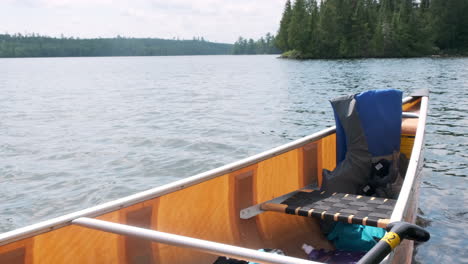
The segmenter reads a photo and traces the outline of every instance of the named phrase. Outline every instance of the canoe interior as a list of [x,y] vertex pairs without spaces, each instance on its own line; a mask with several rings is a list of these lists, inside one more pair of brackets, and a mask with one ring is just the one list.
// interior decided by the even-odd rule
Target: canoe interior
[[[303,258],[307,256],[300,250],[303,242],[318,248],[332,248],[321,233],[318,221],[314,219],[271,212],[266,212],[248,220],[239,219],[239,210],[266,201],[311,184],[321,185],[321,169],[332,170],[336,164],[336,156],[335,133],[315,141],[262,161],[186,188],[95,217],[102,220],[120,223],[197,238],[255,249],[262,248],[281,248],[287,255]],[[63,227],[0,246],[0,263],[184,263],[213,263],[217,256],[190,250],[94,230],[74,225],[68,225]],[[408,121],[407,127],[414,127],[402,133],[402,142],[411,150],[413,141],[404,139],[405,135],[414,137],[415,122]],[[403,111],[419,112],[420,99],[416,99],[404,104]],[[413,223],[416,208],[410,206],[404,218]],[[396,253],[395,259],[407,260],[408,249]]]

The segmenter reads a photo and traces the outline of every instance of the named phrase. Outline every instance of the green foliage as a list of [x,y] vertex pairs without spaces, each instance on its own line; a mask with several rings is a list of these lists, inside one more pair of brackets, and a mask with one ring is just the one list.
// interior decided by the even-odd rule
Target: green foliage
[[155,56],[178,55],[198,55],[231,54],[233,45],[209,42],[201,38],[195,38],[192,40],[171,40],[148,38],[144,39],[118,37],[114,38],[83,39],[73,38],[54,38],[42,36],[34,34],[27,36],[19,34],[11,35],[5,34],[0,36],[0,57],[43,57],[96,56]]
[[265,36],[256,41],[252,39],[244,39],[243,37],[239,37],[237,41],[234,43],[233,50],[233,55],[250,54],[279,54],[280,52],[275,46],[275,37],[268,32]]
[[317,50],[315,47],[317,47],[319,43],[318,21],[319,17],[319,10],[318,5],[316,0],[308,0],[306,3],[306,11],[308,14],[308,19],[307,23],[308,27],[308,39],[305,48],[305,52],[313,56],[314,54]]
[[320,8],[320,15],[318,21],[318,47],[320,51],[318,54],[328,58],[338,56],[338,52],[340,47],[340,41],[342,41],[342,37],[340,33],[340,26],[343,26],[338,23],[338,14],[337,9],[335,4],[336,0],[329,0],[331,1],[322,2]]
[[291,4],[290,0],[287,0],[285,6],[285,7],[282,18],[280,22],[280,28],[279,28],[275,42],[276,46],[281,50],[288,50],[290,49],[290,45],[288,43],[288,38],[289,25],[291,21],[292,11]]
[[285,57],[289,56],[297,58],[347,58],[370,57],[409,57],[431,55],[436,52],[462,54],[468,54],[468,14],[468,0],[323,0],[319,3],[315,0],[295,0],[291,9],[291,2],[287,0],[276,40],[276,45],[282,52],[291,51],[282,55]]
[[299,50],[304,51],[308,43],[307,42],[309,38],[309,24],[308,24],[310,20],[307,13],[306,9],[306,5],[304,0],[296,0],[292,9],[291,18],[288,28],[288,45],[291,47],[295,47]]
[[464,0],[432,0],[430,3],[430,14],[433,18],[432,23],[432,27],[434,28],[435,42],[438,47],[443,50],[456,51],[463,50],[467,53],[468,49],[468,1]]
[[294,50],[290,50],[282,54],[282,57],[292,59],[301,59],[305,58],[304,53],[303,55],[300,51]]

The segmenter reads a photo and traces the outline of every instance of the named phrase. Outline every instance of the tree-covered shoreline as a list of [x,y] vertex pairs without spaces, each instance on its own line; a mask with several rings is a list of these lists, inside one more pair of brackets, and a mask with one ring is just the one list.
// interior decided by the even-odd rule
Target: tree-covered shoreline
[[217,43],[206,41],[202,38],[194,38],[191,40],[174,40],[151,38],[128,38],[124,37],[85,39],[63,37],[59,38],[44,36],[40,36],[35,34],[27,35],[16,34],[12,35],[6,34],[0,34],[0,58],[33,57],[74,57],[109,56],[161,56],[184,55],[224,55],[231,54],[233,46],[232,44]]
[[288,58],[305,59],[367,58],[410,57],[418,57],[432,55],[468,55],[468,9],[468,1],[463,0],[324,0],[319,2],[315,0],[295,0],[293,4],[287,0],[276,39],[275,44],[283,53],[282,57]]
[[269,33],[257,40],[240,38],[233,44],[217,43],[207,41],[202,38],[194,38],[190,40],[148,38],[130,38],[124,37],[84,39],[63,37],[57,38],[32,34],[28,35],[14,34],[0,34],[0,58],[17,57],[76,57],[99,56],[166,56],[177,55],[282,54],[283,58],[306,59],[378,58],[438,56],[468,56],[468,0],[287,0],[276,37]]
[[121,56],[166,56],[189,55],[240,55],[247,54],[251,55],[256,54],[281,54],[280,50],[275,45],[275,37],[269,33],[257,40],[249,39],[245,39],[241,36],[234,44],[216,43],[207,41],[202,37],[195,37],[191,40],[147,38],[129,38],[125,37],[105,38],[84,39],[69,37],[63,37],[58,38],[46,36],[41,36],[37,34],[23,35],[18,33],[13,35],[5,34],[0,34],[0,58],[35,57],[80,57]]
[[234,44],[233,49],[233,55],[242,55],[247,54],[251,55],[256,54],[279,54],[282,52],[275,46],[275,37],[271,33],[267,33],[264,37],[262,37],[256,41],[251,38],[249,39],[243,38],[241,35],[238,39]]

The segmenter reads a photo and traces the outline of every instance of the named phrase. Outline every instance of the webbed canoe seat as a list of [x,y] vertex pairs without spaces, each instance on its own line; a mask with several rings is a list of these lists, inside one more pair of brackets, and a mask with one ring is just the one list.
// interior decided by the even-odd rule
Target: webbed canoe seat
[[324,191],[309,189],[305,189],[297,192],[282,202],[268,202],[264,203],[259,207],[264,211],[272,211],[296,215],[321,219],[327,221],[331,221],[365,225],[385,228],[389,222],[390,217],[396,202],[396,200],[391,199],[340,193],[331,193]]

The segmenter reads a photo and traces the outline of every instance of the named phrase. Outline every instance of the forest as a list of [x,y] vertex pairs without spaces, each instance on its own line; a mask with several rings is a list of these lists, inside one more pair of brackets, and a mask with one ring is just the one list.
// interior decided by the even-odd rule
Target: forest
[[232,54],[236,55],[247,54],[280,54],[281,52],[275,45],[275,37],[271,33],[267,33],[264,37],[262,37],[256,41],[251,38],[250,39],[246,39],[241,36],[234,44]]
[[373,57],[414,57],[432,55],[468,55],[468,0],[323,0],[319,2],[315,0],[295,0],[293,4],[287,0],[280,23],[280,27],[275,39],[275,45],[283,52],[283,57],[304,59],[311,58],[350,58]]
[[240,37],[234,44],[214,43],[198,37],[188,40],[148,38],[132,38],[126,37],[83,39],[70,37],[55,38],[36,34],[25,35],[19,34],[0,34],[0,57],[38,57],[101,56],[145,56],[247,54],[279,54],[283,52],[282,57],[304,59],[329,58],[398,57],[415,57],[433,55],[468,55],[468,0],[292,0],[287,0],[284,9],[276,36],[269,33],[257,40]]
[[0,57],[66,57],[97,56],[158,56],[181,55],[208,55],[231,54],[233,45],[206,41],[202,38],[194,38],[191,40],[172,40],[152,38],[128,38],[124,37],[85,39],[61,37],[57,38],[36,35],[36,34],[27,35],[16,34],[12,35],[6,34],[0,35]]
[[257,40],[247,39],[241,37],[233,44],[215,43],[204,40],[205,38],[195,37],[191,40],[187,40],[147,38],[128,38],[124,37],[108,38],[85,39],[61,37],[55,38],[36,34],[24,35],[18,33],[13,35],[5,34],[0,34],[0,57],[73,57],[96,56],[159,56],[182,55],[221,55],[232,54],[236,55],[247,54],[281,54],[280,50],[275,45],[275,39],[273,35],[269,33]]

